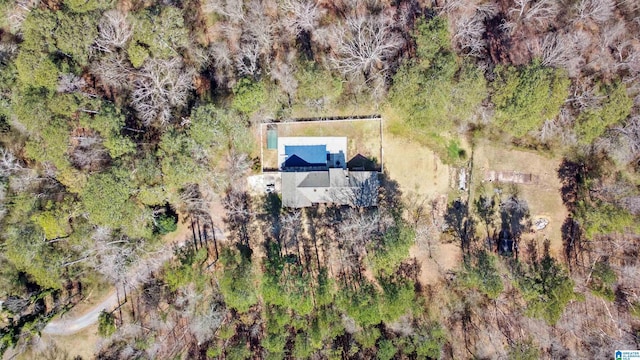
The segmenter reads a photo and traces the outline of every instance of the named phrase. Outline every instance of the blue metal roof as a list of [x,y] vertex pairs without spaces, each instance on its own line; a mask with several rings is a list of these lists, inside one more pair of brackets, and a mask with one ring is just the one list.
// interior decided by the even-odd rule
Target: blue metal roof
[[288,159],[295,155],[302,160],[310,165],[327,164],[327,156],[326,145],[293,145],[289,146],[285,145],[285,154]]

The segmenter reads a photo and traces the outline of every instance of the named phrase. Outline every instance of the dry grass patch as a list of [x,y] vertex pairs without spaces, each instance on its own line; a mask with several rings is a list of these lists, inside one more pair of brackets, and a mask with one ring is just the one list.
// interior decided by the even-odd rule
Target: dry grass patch
[[[497,147],[487,142],[480,142],[474,149],[473,174],[472,185],[476,193],[484,187],[485,191],[492,191],[497,188],[506,189],[514,185],[519,196],[527,201],[532,219],[543,217],[549,220],[549,224],[544,229],[532,234],[526,234],[523,240],[535,239],[541,242],[544,238],[551,240],[551,253],[558,258],[562,253],[562,240],[561,227],[568,214],[568,212],[561,199],[561,184],[556,173],[562,158],[549,157],[527,151]],[[490,170],[497,171],[513,171],[521,173],[531,174],[535,179],[532,184],[498,184],[487,182],[483,182],[484,174]],[[478,194],[473,194],[474,198]]]

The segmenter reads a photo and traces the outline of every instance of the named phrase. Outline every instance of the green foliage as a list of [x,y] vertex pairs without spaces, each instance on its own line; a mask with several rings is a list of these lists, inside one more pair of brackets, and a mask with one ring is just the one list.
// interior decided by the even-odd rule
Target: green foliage
[[40,137],[32,137],[27,145],[26,152],[29,157],[40,162],[50,162],[59,169],[70,166],[66,154],[68,147],[70,129],[65,121],[56,117],[47,124],[43,124],[40,130]]
[[422,334],[418,333],[418,335],[414,337],[414,343],[416,343],[416,348],[415,352],[418,357],[435,358],[439,358],[441,354],[442,348],[446,340],[446,335],[443,329],[439,325],[435,325],[430,328],[423,330]]
[[363,349],[369,349],[374,348],[377,341],[380,337],[381,333],[379,329],[375,327],[368,327],[356,333],[354,337],[359,344],[360,344]]
[[139,191],[136,197],[142,203],[149,206],[158,206],[163,204],[167,202],[168,195],[162,186],[151,186],[153,187],[146,186],[142,186]]
[[356,290],[344,289],[338,292],[336,299],[336,303],[347,315],[355,320],[358,325],[365,327],[379,324],[382,320],[379,307],[380,307],[379,295],[374,286],[370,284],[366,283]]
[[218,337],[223,340],[227,340],[233,337],[235,333],[235,327],[231,324],[223,324],[219,329],[218,333]]
[[[447,154],[447,144],[438,139],[443,132],[452,131],[455,124],[470,120],[486,96],[486,81],[481,70],[471,63],[461,62],[452,51],[449,40],[448,27],[445,18],[435,17],[428,21],[421,21],[416,28],[417,59],[407,61],[400,67],[393,80],[393,85],[389,93],[390,104],[403,119],[406,129],[402,129],[402,135],[414,138],[433,147],[445,155]],[[451,161],[457,160],[459,156],[455,156]]]
[[97,35],[97,19],[98,13],[77,14],[60,11],[54,12],[43,10],[35,10],[30,12],[22,26],[23,32],[23,42],[20,47],[20,51],[16,61],[16,66],[20,83],[26,87],[44,88],[50,91],[55,91],[58,80],[59,69],[66,70],[65,59],[54,61],[58,52],[66,55],[82,66],[87,65],[90,47]]
[[9,262],[17,269],[28,274],[30,278],[43,288],[48,289],[60,289],[62,281],[61,254],[51,250],[51,246],[43,241],[44,235],[39,228],[28,223],[10,227],[4,230],[5,241],[4,246],[4,255]]
[[178,263],[165,266],[164,279],[169,289],[173,292],[185,287],[189,284],[194,283],[197,289],[202,290],[207,280],[200,266],[205,262],[207,255],[206,249],[201,249],[197,252],[191,247],[189,247],[177,250]]
[[301,332],[296,335],[294,344],[293,355],[295,359],[307,359],[311,357],[311,355],[319,349],[313,346],[307,333]]
[[14,89],[11,100],[11,111],[14,116],[16,121],[25,128],[26,131],[31,134],[39,134],[42,126],[50,122],[53,116],[47,104],[48,103],[42,100],[48,97],[47,93],[40,91],[19,91],[18,89]]
[[483,250],[479,250],[472,264],[471,262],[465,264],[465,271],[463,275],[462,280],[466,287],[475,288],[492,299],[496,299],[503,290],[503,284],[495,264],[496,259],[495,256],[490,254]]
[[129,59],[135,67],[140,67],[149,55],[155,58],[167,59],[179,55],[181,50],[189,46],[189,40],[188,31],[185,25],[183,15],[180,9],[172,6],[164,6],[160,8],[152,8],[136,13],[133,23],[135,29],[133,36],[127,49]]
[[540,349],[534,345],[531,340],[524,342],[517,342],[511,346],[510,350],[509,348],[508,358],[514,360],[536,360],[541,358]]
[[546,119],[554,119],[559,113],[560,109],[568,95],[570,81],[567,76],[562,70],[544,67],[537,61],[528,66],[518,68],[500,66],[496,68],[496,79],[493,85],[494,89],[492,100],[496,107],[495,125],[516,137],[521,137],[532,131],[538,129]]
[[617,281],[617,276],[608,263],[600,261],[595,263],[591,275],[591,279],[589,286],[593,293],[609,301],[615,301],[615,293],[613,287]]
[[17,77],[17,70],[14,62],[7,59],[3,62],[0,58],[0,130],[7,129],[9,120],[11,114],[10,110],[12,93],[15,92]]
[[457,141],[452,140],[447,147],[447,152],[449,159],[453,160],[454,161],[459,160],[463,160],[466,158],[466,154],[465,150],[461,148],[459,142]]
[[[146,186],[151,186],[160,185],[162,182],[162,174],[158,158],[152,153],[147,153],[142,156],[134,159],[134,167],[136,170],[134,177],[136,183],[141,192],[144,192]],[[167,201],[163,201],[156,204],[148,204],[151,205],[159,205],[164,203]],[[148,190],[152,192],[157,192],[154,190]],[[141,201],[145,201],[141,199]]]
[[112,335],[116,331],[115,320],[114,316],[109,312],[104,310],[100,312],[98,320],[98,334],[102,337],[108,337]]
[[177,217],[170,214],[162,213],[156,220],[156,229],[159,234],[164,235],[176,231],[177,227]]
[[241,78],[233,89],[234,98],[231,105],[232,109],[244,114],[249,115],[257,111],[267,100],[267,91],[264,82],[255,82],[245,78]]
[[391,340],[384,339],[379,342],[378,346],[377,359],[380,360],[389,360],[393,359],[398,350]]
[[81,13],[97,10],[102,10],[107,9],[113,6],[114,2],[113,0],[64,0],[64,5],[74,12]]
[[149,57],[149,53],[146,48],[146,47],[137,43],[132,42],[127,49],[128,58],[132,65],[136,68],[140,68],[144,64],[145,60]]
[[296,101],[307,106],[318,104],[323,108],[328,105],[335,104],[343,93],[343,83],[341,79],[335,76],[329,71],[322,69],[314,62],[304,62],[296,73],[296,79],[298,82],[298,86],[296,94]]
[[55,51],[55,41],[52,35],[57,25],[57,20],[55,14],[51,12],[42,10],[34,10],[29,13],[22,26],[23,36],[23,42],[20,47],[20,51],[16,60],[16,66],[19,82],[25,87],[42,87],[52,91],[56,89],[58,74],[58,70],[49,54]]
[[51,91],[55,90],[58,79],[58,69],[49,56],[49,55],[41,51],[33,50],[23,47],[16,60],[16,66],[18,73],[18,78],[23,85],[29,87],[42,87]]
[[448,23],[445,17],[436,16],[427,21],[421,20],[417,23],[415,38],[418,58],[423,68],[429,68],[434,58],[436,58],[439,53],[447,53],[452,51],[450,37],[448,30]]
[[100,101],[75,93],[73,94],[57,94],[54,96],[47,98],[47,107],[53,114],[65,117],[72,117],[77,114],[78,110],[81,108],[92,110],[99,106]]
[[220,280],[220,290],[224,297],[227,306],[236,310],[241,313],[246,312],[254,305],[258,302],[256,291],[256,281],[250,260],[244,257],[240,251],[225,248],[221,251],[220,260],[224,267],[224,272]]
[[98,132],[104,140],[102,144],[109,151],[109,155],[112,159],[116,159],[127,154],[135,153],[136,149],[136,145],[128,138],[121,135],[121,131],[125,124],[125,118],[123,114],[111,104],[105,103],[92,103],[89,108],[98,110],[98,113],[90,116],[83,113],[80,117],[80,125],[90,128]]
[[212,104],[208,104],[197,107],[193,109],[190,118],[191,122],[188,131],[190,137],[197,145],[210,152],[213,157],[219,156],[225,151],[231,148],[242,153],[250,153],[253,148],[253,140],[246,123],[236,112],[218,109]]
[[574,283],[561,266],[554,258],[549,255],[548,244],[546,241],[544,255],[540,260],[534,259],[532,264],[525,271],[521,271],[518,277],[517,284],[520,289],[527,304],[526,315],[536,318],[541,318],[551,325],[555,324],[561,316],[567,304],[572,300],[576,298],[574,291]]
[[583,144],[591,144],[594,140],[602,135],[608,127],[619,123],[628,117],[633,106],[633,102],[631,98],[628,94],[624,84],[618,82],[608,86],[601,86],[600,90],[600,94],[604,99],[600,107],[596,109],[589,109],[581,113],[578,117],[576,125],[576,130],[579,142]]
[[216,347],[209,347],[206,352],[207,359],[215,359],[219,358],[222,354],[222,352],[220,348]]
[[627,211],[612,204],[603,202],[599,202],[590,206],[586,201],[581,201],[578,206],[576,211],[587,238],[592,238],[598,235],[602,235],[614,233],[621,233],[627,229],[640,229],[640,225],[635,221],[633,215]]
[[42,228],[46,239],[54,239],[68,236],[71,230],[68,222],[68,218],[61,218],[55,215],[59,215],[51,211],[46,211],[32,217],[33,221]]
[[187,134],[175,131],[169,131],[162,136],[159,146],[158,157],[162,158],[161,163],[164,185],[172,191],[182,188],[190,183],[196,183],[201,180],[204,170],[200,163],[197,162],[195,156],[196,147],[192,139],[187,136]]
[[127,170],[113,168],[108,172],[92,175],[80,194],[82,203],[88,214],[90,221],[94,224],[116,229],[120,228],[132,237],[138,237],[149,238],[151,234],[150,217],[147,212],[135,203],[131,195],[134,189],[131,177]]
[[250,359],[252,354],[247,346],[245,341],[240,341],[238,344],[231,346],[226,349],[226,354],[225,359],[232,360],[243,360]]
[[409,357],[416,357],[422,359],[433,359],[442,358],[441,354],[442,348],[446,340],[446,334],[442,327],[438,324],[427,321],[422,321],[410,336],[404,337],[397,339],[397,345],[403,354]]
[[637,302],[633,302],[630,307],[630,314],[638,319],[640,319],[640,302],[636,301]]
[[[97,13],[89,13],[81,14],[65,13],[60,11],[56,12],[58,25],[55,31],[54,36],[56,40],[56,47],[63,53],[74,59],[78,64],[83,66],[87,65],[89,56],[89,50],[98,34],[97,22],[98,22]],[[83,1],[83,3],[96,2],[99,0],[91,0],[87,2],[83,0],[66,0],[66,3]]]
[[286,335],[278,333],[268,333],[267,335],[261,343],[261,344],[271,358],[284,358],[285,351],[284,348],[286,344]]
[[414,242],[415,237],[415,233],[413,229],[401,223],[400,225],[389,228],[382,238],[382,244],[375,252],[373,259],[374,270],[376,274],[390,275],[394,273],[400,265],[409,255],[409,249]]
[[125,117],[120,111],[110,104],[104,103],[94,106],[99,107],[99,112],[92,116],[81,116],[80,119],[81,124],[90,128],[96,131],[105,139],[103,144],[113,159],[135,152],[136,148],[135,144],[129,139],[121,135],[121,130],[125,124]]
[[379,281],[384,290],[382,296],[379,306],[382,321],[387,322],[392,322],[405,315],[415,310],[415,294],[413,282],[396,278],[378,278]]

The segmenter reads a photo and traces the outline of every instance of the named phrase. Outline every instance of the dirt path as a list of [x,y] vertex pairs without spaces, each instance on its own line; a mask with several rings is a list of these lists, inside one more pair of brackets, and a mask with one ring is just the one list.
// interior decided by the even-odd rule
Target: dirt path
[[[158,271],[168,261],[173,258],[174,250],[174,246],[182,247],[187,243],[191,232],[188,222],[180,221],[178,225],[178,229],[174,232],[165,236],[165,245],[155,253],[151,254],[134,268],[130,270],[130,275],[128,278],[127,291],[131,291],[135,289],[146,280],[146,275]],[[42,331],[43,334],[65,336],[74,334],[96,323],[102,310],[110,310],[114,308],[118,305],[117,295],[115,289],[111,289],[106,297],[97,304],[81,314],[66,318],[71,314],[66,314],[48,323]],[[220,228],[223,224],[220,215],[220,209],[221,205],[216,202],[212,202],[211,208],[216,228],[216,237],[220,240],[224,239],[225,235],[224,231]]]
[[112,292],[101,302],[82,315],[77,317],[68,319],[64,318],[64,315],[59,319],[49,322],[42,332],[42,333],[52,335],[71,335],[88,327],[96,323],[102,310],[109,310],[117,306],[118,302],[116,292]]

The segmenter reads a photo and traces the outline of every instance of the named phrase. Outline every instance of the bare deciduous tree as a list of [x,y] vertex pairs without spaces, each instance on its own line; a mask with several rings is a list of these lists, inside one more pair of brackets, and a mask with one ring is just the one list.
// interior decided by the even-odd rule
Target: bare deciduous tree
[[13,42],[4,42],[0,43],[0,62],[1,64],[5,64],[8,60],[13,58],[17,53],[18,49],[18,47],[17,43]]
[[212,303],[203,313],[195,314],[189,322],[189,327],[199,344],[201,344],[212,338],[216,330],[219,328],[227,314],[227,310],[216,303]]
[[214,12],[220,15],[224,16],[232,22],[239,23],[243,20],[245,15],[243,7],[244,5],[242,0],[206,0],[203,5],[203,9],[207,12]]
[[24,169],[17,158],[13,154],[13,153],[8,150],[4,148],[0,148],[0,177],[5,178],[18,172]]
[[394,31],[391,25],[387,20],[380,16],[366,18],[359,16],[347,19],[346,26],[334,28],[334,33],[337,40],[337,44],[333,56],[333,61],[339,71],[346,76],[353,77],[363,75],[367,81],[375,74],[384,73],[388,70],[389,64],[398,54],[400,50],[404,45],[404,39]]
[[626,139],[632,154],[635,154],[636,156],[640,156],[640,116],[634,116],[629,118],[628,118],[624,125],[624,126],[614,128],[619,133]]
[[615,7],[613,0],[582,0],[576,4],[576,8],[577,16],[576,21],[586,21],[590,20],[599,23],[604,23],[610,19],[613,15],[614,5]]
[[63,74],[59,76],[58,81],[57,92],[62,93],[71,93],[76,92],[82,89],[86,84],[85,80],[82,78],[73,74],[69,73],[70,74]]
[[278,83],[280,87],[289,97],[293,97],[296,93],[298,87],[298,83],[295,77],[295,70],[290,64],[294,64],[295,52],[290,52],[288,57],[286,61],[275,61],[275,64],[271,66],[270,74],[272,79]]
[[181,58],[174,58],[167,60],[162,60],[151,58],[145,62],[136,79],[135,84],[135,88],[132,94],[132,105],[136,111],[140,119],[147,125],[154,123],[165,124],[171,120],[172,116],[171,112],[173,108],[179,107],[185,105],[189,94],[193,87],[193,70],[185,65]]
[[90,263],[93,267],[110,281],[115,284],[125,283],[128,277],[127,267],[135,255],[135,252],[128,238],[124,237],[117,240],[112,240],[110,236],[106,238],[100,236],[95,239],[93,248],[89,249],[86,257],[96,259]]
[[579,82],[575,84],[573,90],[573,94],[567,99],[571,103],[573,107],[581,111],[597,108],[606,97],[597,93],[597,91],[593,84],[588,82]]
[[127,60],[122,55],[116,54],[110,54],[103,57],[98,61],[90,64],[90,72],[96,76],[104,85],[119,90],[130,88],[131,80],[135,76],[135,72],[131,67]]
[[485,15],[490,17],[492,12],[486,13],[477,13],[473,16],[469,18],[461,18],[456,22],[454,40],[461,51],[471,56],[478,57],[484,56],[486,52],[486,42],[484,38],[486,30],[485,22],[486,18]]
[[260,48],[258,42],[250,42],[243,45],[240,51],[236,57],[236,67],[240,75],[245,76],[253,77],[259,75],[259,66]]
[[126,14],[117,10],[111,10],[104,13],[98,25],[99,33],[97,38],[94,43],[96,48],[101,51],[109,53],[124,47],[133,33],[132,28],[127,19]]
[[17,33],[20,31],[22,24],[32,9],[37,8],[40,3],[40,0],[19,0],[14,2],[14,6],[10,6],[5,16],[7,18],[10,28],[13,33]]
[[358,259],[362,259],[366,254],[366,248],[373,238],[373,236],[379,229],[378,225],[380,218],[378,212],[370,213],[366,213],[355,210],[350,210],[345,214],[345,218],[339,225],[339,230],[347,250],[357,257]]
[[515,18],[516,23],[521,22],[526,24],[530,24],[538,26],[544,26],[550,23],[558,14],[560,10],[560,7],[557,1],[553,0],[515,0],[515,7],[509,10],[509,14]]
[[575,43],[576,38],[574,36],[567,34],[548,34],[542,42],[542,64],[548,66],[562,68],[568,71],[570,76],[574,77],[578,75],[580,70],[580,65],[584,63],[582,56],[577,50]]
[[81,169],[95,169],[101,167],[107,163],[110,159],[108,152],[102,144],[103,142],[102,138],[96,134],[90,133],[82,136],[75,136],[72,138],[76,144],[70,154],[72,163],[77,167]]
[[296,36],[303,32],[310,32],[316,28],[317,28],[319,21],[322,16],[324,11],[320,8],[317,5],[314,0],[287,0],[281,4],[283,9],[288,15],[285,19],[284,24],[285,28],[290,31]]
[[184,209],[181,209],[189,214],[196,215],[203,214],[207,214],[210,204],[209,200],[202,193],[198,184],[189,184],[180,191],[179,196],[180,203],[184,205]]

